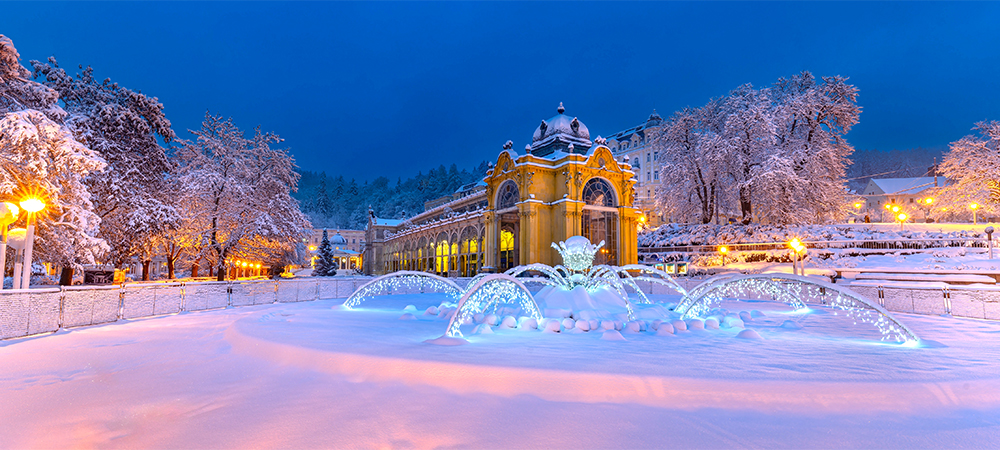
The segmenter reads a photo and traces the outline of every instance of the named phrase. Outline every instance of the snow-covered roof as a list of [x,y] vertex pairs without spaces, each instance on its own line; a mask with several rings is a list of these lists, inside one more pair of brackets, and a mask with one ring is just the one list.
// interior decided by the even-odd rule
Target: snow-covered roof
[[373,219],[373,225],[392,226],[399,226],[403,221],[403,219],[387,219],[375,217]]
[[640,125],[623,130],[608,136],[606,140],[624,141],[630,139],[632,135],[637,135],[641,137],[644,137],[646,129],[658,126],[663,122],[662,117],[658,115],[656,111],[654,110],[647,120],[647,121]]
[[571,117],[564,114],[565,109],[561,102],[557,110],[558,114],[547,120],[543,120],[533,134],[531,148],[532,154],[538,150],[557,143],[578,147],[582,154],[594,144],[590,141],[589,129],[576,117]]
[[[884,194],[914,194],[935,186],[935,177],[916,177],[914,178],[897,178],[871,179],[871,183],[875,184]],[[871,192],[865,192],[866,195]],[[878,194],[876,191],[872,193]]]

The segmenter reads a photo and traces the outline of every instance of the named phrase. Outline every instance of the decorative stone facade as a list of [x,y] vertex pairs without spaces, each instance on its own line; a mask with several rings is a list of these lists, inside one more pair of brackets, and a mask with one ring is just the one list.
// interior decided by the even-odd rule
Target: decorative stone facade
[[380,274],[401,270],[431,271],[448,276],[471,276],[482,271],[502,271],[514,266],[539,262],[551,265],[560,264],[560,257],[550,244],[581,234],[595,243],[606,241],[595,262],[621,265],[637,262],[636,222],[640,213],[633,205],[635,194],[635,174],[628,163],[620,162],[604,143],[590,141],[586,126],[576,118],[565,115],[561,104],[557,116],[542,122],[535,131],[532,142],[521,156],[513,151],[511,143],[505,145],[493,168],[486,173],[483,188],[406,220],[386,220],[371,214],[366,232],[365,273]]

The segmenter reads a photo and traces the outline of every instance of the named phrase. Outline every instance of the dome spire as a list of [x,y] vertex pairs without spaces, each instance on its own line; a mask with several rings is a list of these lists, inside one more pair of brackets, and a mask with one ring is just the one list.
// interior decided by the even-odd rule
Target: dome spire
[[565,107],[564,107],[562,102],[560,102],[559,107],[558,105],[557,111],[559,114],[563,114],[565,110]]

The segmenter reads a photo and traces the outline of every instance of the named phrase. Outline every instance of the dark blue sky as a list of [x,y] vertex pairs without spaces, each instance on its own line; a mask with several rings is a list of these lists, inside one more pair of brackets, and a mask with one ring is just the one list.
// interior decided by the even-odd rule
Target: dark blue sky
[[198,126],[206,109],[234,118],[245,130],[260,125],[283,136],[302,168],[369,180],[384,174],[392,179],[454,162],[463,167],[494,158],[507,138],[521,151],[540,121],[553,115],[560,100],[596,134],[606,135],[642,122],[654,107],[664,116],[686,105],[698,106],[746,82],[760,86],[807,69],[818,75],[845,75],[860,88],[861,122],[847,137],[856,148],[942,147],[968,133],[975,121],[1000,118],[1000,4],[996,3],[482,3],[3,3],[0,32],[12,38],[24,63],[54,54],[63,66],[93,65],[97,75],[160,98],[179,135]]

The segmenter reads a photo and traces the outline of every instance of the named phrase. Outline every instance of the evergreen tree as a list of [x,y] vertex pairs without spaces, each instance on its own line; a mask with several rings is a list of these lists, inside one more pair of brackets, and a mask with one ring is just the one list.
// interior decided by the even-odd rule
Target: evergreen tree
[[313,276],[335,276],[337,272],[336,269],[337,266],[335,260],[332,246],[328,238],[327,230],[323,230],[323,237],[319,249],[318,258],[315,260],[313,272]]
[[319,213],[324,219],[328,218],[332,213],[331,204],[327,191],[326,180],[326,176],[324,172],[320,179],[319,184],[316,190],[315,211]]

